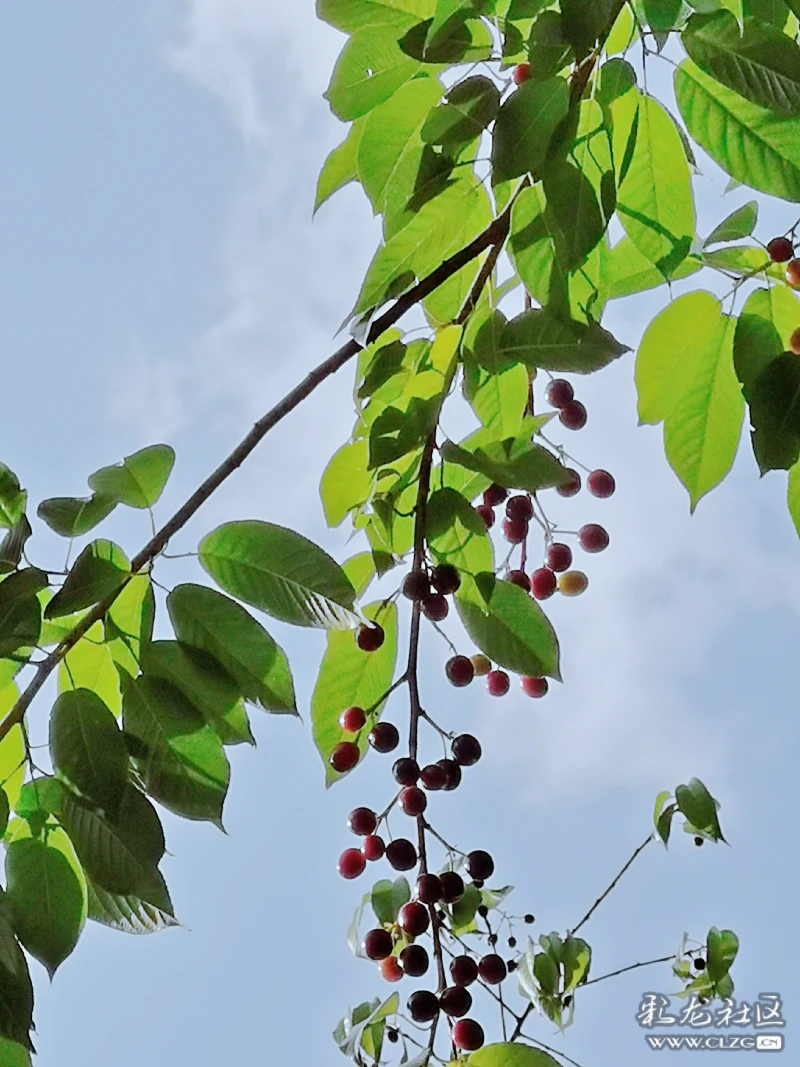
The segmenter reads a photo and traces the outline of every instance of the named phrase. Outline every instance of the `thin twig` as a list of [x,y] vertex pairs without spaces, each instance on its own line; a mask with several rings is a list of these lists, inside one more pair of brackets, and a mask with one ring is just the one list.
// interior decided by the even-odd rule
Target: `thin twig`
[[641,968],[662,963],[670,962],[676,959],[674,952],[672,955],[638,963],[633,964],[590,980],[584,983],[582,988],[598,983],[607,979],[613,977]]
[[600,905],[610,894],[641,853],[649,844],[654,838],[652,832],[645,841],[637,847],[633,854],[607,888],[595,902],[581,920],[570,932],[570,936],[573,936],[591,917]]

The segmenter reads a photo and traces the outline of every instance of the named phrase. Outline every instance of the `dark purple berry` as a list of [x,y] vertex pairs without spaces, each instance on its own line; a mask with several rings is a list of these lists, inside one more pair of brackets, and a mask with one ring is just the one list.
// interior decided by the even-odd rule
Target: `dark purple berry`
[[368,736],[369,743],[375,751],[382,753],[388,753],[395,750],[399,743],[399,734],[395,726],[388,722],[380,722],[373,727]]
[[471,956],[463,955],[454,958],[450,965],[450,975],[455,986],[466,987],[472,984],[478,978],[478,966],[475,960]]
[[481,745],[477,739],[473,735],[463,734],[456,737],[453,741],[451,747],[453,757],[460,766],[471,766],[475,764],[480,760],[482,753]]
[[450,564],[441,564],[434,568],[431,578],[433,586],[440,594],[447,595],[452,595],[460,588],[461,582],[460,576],[456,568]]
[[546,393],[547,402],[552,406],[556,408],[561,409],[574,399],[574,390],[570,382],[564,379],[554,379],[547,388]]
[[386,857],[390,865],[396,870],[403,871],[410,870],[417,865],[417,852],[415,847],[410,840],[398,838],[388,844],[386,848]]
[[427,806],[427,797],[423,790],[415,786],[408,786],[401,791],[399,801],[403,812],[409,816],[416,817],[422,814],[425,810]]
[[448,660],[446,664],[446,674],[451,684],[457,687],[464,687],[468,685],[472,682],[474,675],[474,668],[471,660],[465,656],[457,655]]
[[466,861],[466,868],[471,878],[487,881],[492,875],[494,871],[494,862],[491,856],[488,852],[481,850],[474,850],[468,854]]
[[464,892],[464,883],[462,877],[456,872],[448,871],[441,874],[439,878],[442,891],[442,900],[446,903],[454,903],[462,897]]
[[362,651],[369,652],[377,651],[384,644],[385,634],[383,629],[379,624],[374,624],[370,626],[360,626],[357,632],[356,637],[358,646]]
[[338,773],[344,774],[352,770],[358,764],[360,757],[360,751],[358,745],[353,742],[343,741],[335,746],[329,760],[331,766]]
[[424,947],[420,945],[413,944],[408,946],[399,953],[398,961],[404,973],[410,977],[421,977],[426,973],[429,967],[429,958],[428,953]]
[[375,961],[381,961],[392,955],[393,949],[393,940],[391,934],[383,928],[376,928],[368,932],[364,939],[363,946],[365,954],[368,959]]
[[408,1000],[408,1010],[411,1017],[416,1023],[423,1023],[430,1022],[439,1015],[439,1001],[435,994],[429,991],[420,990],[413,993]]
[[459,1018],[467,1014],[472,1005],[472,997],[468,990],[462,986],[453,986],[445,989],[440,997],[440,1003],[442,1011],[447,1015],[454,1018]]
[[393,764],[393,775],[396,782],[402,786],[409,786],[416,785],[420,774],[420,770],[417,761],[409,757],[402,757]]
[[502,957],[495,953],[484,956],[480,961],[478,967],[480,978],[489,985],[495,985],[500,983],[506,978],[507,972],[506,964]]
[[533,516],[533,506],[531,498],[526,495],[515,495],[508,500],[506,504],[506,514],[509,519],[529,522]]
[[374,811],[365,807],[360,807],[353,810],[350,814],[348,821],[348,827],[354,834],[365,837],[373,834],[377,826],[377,817]]

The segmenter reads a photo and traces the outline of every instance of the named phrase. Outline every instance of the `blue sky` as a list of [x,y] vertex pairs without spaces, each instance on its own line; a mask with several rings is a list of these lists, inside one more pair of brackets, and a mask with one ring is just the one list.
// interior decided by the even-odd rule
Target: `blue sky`
[[[161,0],[121,6],[74,0],[41,13],[32,5],[6,5],[0,15],[1,345],[5,388],[1,459],[17,471],[33,498],[82,492],[89,472],[159,439],[175,445],[179,460],[159,515],[168,515],[266,408],[328,352],[378,238],[364,198],[352,187],[310,221],[316,172],[342,131],[320,98],[340,43],[337,34],[315,21],[310,0]],[[697,774],[719,798],[730,847],[696,849],[680,833],[669,853],[652,845],[586,929],[598,974],[673,951],[684,929],[701,938],[711,925],[734,927],[743,943],[734,974],[740,997],[753,1000],[763,990],[783,991],[791,1031],[797,982],[791,956],[800,946],[792,919],[798,870],[791,847],[798,734],[794,673],[800,629],[797,539],[785,510],[781,474],[760,481],[745,449],[730,479],[689,517],[686,496],[666,466],[658,429],[637,429],[631,357],[579,386],[591,420],[573,447],[583,462],[613,470],[620,489],[610,502],[581,496],[553,511],[566,525],[599,520],[611,530],[612,548],[590,561],[591,590],[581,599],[552,604],[564,652],[565,685],[536,705],[517,692],[496,702],[475,686],[457,693],[440,680],[445,646],[425,639],[425,697],[444,722],[476,730],[487,755],[441,814],[450,839],[494,851],[500,882],[518,886],[511,910],[536,912],[538,933],[574,925],[647,833],[655,794]],[[325,1066],[343,1062],[328,1035],[346,1007],[383,991],[370,967],[351,958],[344,934],[364,883],[343,883],[334,873],[336,857],[349,841],[344,819],[356,803],[382,804],[389,795],[388,764],[373,758],[350,780],[327,794],[306,723],[256,718],[257,751],[234,750],[226,835],[165,816],[170,853],[165,869],[184,929],[135,940],[92,925],[51,986],[37,968],[38,1067],[69,1067],[284,1062]],[[302,530],[342,558],[353,551],[343,530],[325,531],[316,488],[327,458],[351,430],[350,376],[346,370],[281,426],[180,537],[173,550],[191,551],[202,534],[227,518],[260,517]],[[585,990],[564,1043],[541,1021],[531,1031],[584,1066],[640,1067],[649,1055],[634,1019],[642,991],[675,989],[666,968],[653,968]],[[307,706],[323,638],[273,627],[291,657],[302,708]],[[645,295],[613,307],[606,324],[632,346],[665,297]],[[710,168],[700,207],[705,231],[750,194],[738,190],[723,207],[713,199],[724,187]],[[146,520],[132,514],[109,522],[107,533],[134,551],[147,536]],[[793,221],[788,209],[765,204],[764,240]],[[57,542],[42,533],[34,543],[34,562],[51,561]],[[171,582],[198,576],[185,562],[163,574]],[[47,703],[31,722],[41,738]]]

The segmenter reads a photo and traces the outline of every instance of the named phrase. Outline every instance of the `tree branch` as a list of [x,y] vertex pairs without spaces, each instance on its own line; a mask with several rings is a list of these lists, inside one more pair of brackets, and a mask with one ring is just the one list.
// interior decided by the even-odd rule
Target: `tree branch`
[[617,885],[623,876],[633,864],[637,858],[653,839],[654,835],[651,833],[645,841],[637,847],[633,854],[607,888],[595,902],[577,925],[569,932],[569,936],[573,936],[591,917],[600,905],[609,895]]

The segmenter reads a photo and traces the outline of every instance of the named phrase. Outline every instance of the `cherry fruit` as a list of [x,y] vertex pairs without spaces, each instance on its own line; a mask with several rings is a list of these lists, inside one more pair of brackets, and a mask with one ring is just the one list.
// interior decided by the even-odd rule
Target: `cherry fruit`
[[368,959],[375,961],[381,961],[392,955],[393,949],[393,940],[391,934],[386,930],[382,928],[376,928],[368,932],[364,938],[363,947],[365,954]]
[[483,520],[488,531],[494,525],[495,519],[494,510],[485,504],[475,506],[475,510],[477,513]]
[[471,1052],[476,1051],[482,1047],[485,1040],[484,1031],[479,1023],[471,1019],[460,1019],[452,1028],[452,1040],[454,1045],[463,1051]]
[[354,834],[365,837],[373,834],[377,826],[377,817],[374,811],[366,807],[359,807],[352,811],[348,819],[348,827]]
[[397,838],[388,844],[386,848],[386,857],[393,869],[400,871],[410,870],[417,865],[417,852],[415,847],[410,840],[402,838]]
[[548,599],[555,593],[557,586],[557,579],[555,574],[551,569],[543,567],[536,570],[532,576],[532,592],[535,599],[540,600]]
[[362,874],[366,865],[366,859],[358,849],[352,848],[344,851],[341,855],[338,862],[338,870],[340,875],[344,878],[350,880],[357,878]]
[[440,996],[440,1004],[442,1011],[450,1017],[459,1018],[466,1015],[472,1006],[472,997],[468,990],[462,986],[453,986],[445,989]]
[[575,597],[581,595],[588,587],[588,578],[584,572],[573,570],[560,575],[558,582],[558,588],[561,593],[569,597]]
[[568,570],[572,563],[573,556],[571,548],[567,545],[562,543],[553,543],[548,548],[546,554],[546,565],[549,570],[559,573]]
[[483,850],[474,850],[468,854],[466,861],[466,868],[471,878],[483,881],[488,880],[492,875],[494,871],[494,862],[490,854]]
[[529,522],[533,515],[533,506],[531,498],[526,495],[519,494],[512,497],[507,501],[506,508],[506,514],[509,519]]
[[507,972],[506,964],[503,958],[497,954],[490,954],[483,957],[479,962],[478,969],[480,978],[489,985],[494,985],[499,984],[506,978]]
[[396,727],[392,724],[387,722],[380,722],[373,727],[368,736],[368,741],[375,751],[382,753],[388,753],[396,749],[399,743],[399,734]]
[[402,589],[403,595],[412,601],[420,601],[430,594],[430,582],[426,574],[421,571],[413,571],[404,578]]
[[439,1015],[439,1001],[435,994],[429,991],[420,990],[413,993],[409,999],[407,1005],[410,1016],[416,1022],[421,1023],[430,1022]]
[[580,430],[586,425],[588,417],[587,411],[584,405],[578,400],[573,400],[559,410],[559,420],[565,428],[572,430]]
[[434,587],[441,595],[452,595],[460,588],[461,582],[460,576],[456,568],[450,564],[440,564],[432,571],[431,580]]
[[355,742],[343,741],[336,745],[332,752],[329,760],[330,764],[336,772],[342,774],[347,773],[353,769],[359,761],[360,757],[360,751],[358,746]]
[[475,672],[472,662],[465,656],[457,655],[448,660],[445,668],[447,677],[451,684],[457,687],[464,687],[468,685],[472,682]]
[[449,612],[449,606],[445,596],[440,593],[432,593],[422,600],[422,611],[426,618],[434,622],[441,622],[446,618]]
[[616,487],[614,478],[610,473],[601,469],[590,472],[587,481],[587,487],[590,493],[596,497],[603,499],[611,497],[614,493]]
[[404,973],[410,977],[421,977],[426,973],[429,967],[429,958],[428,953],[424,947],[420,945],[410,945],[401,951],[398,958],[400,966]]
[[529,593],[531,589],[531,582],[527,575],[521,570],[511,570],[508,575],[508,581],[520,587],[527,593]]
[[372,862],[380,860],[384,855],[386,850],[386,846],[383,838],[377,835],[372,834],[365,837],[361,850],[366,860]]
[[484,654],[476,654],[471,659],[475,676],[480,677],[486,676],[492,669],[492,663]]
[[445,772],[445,780],[444,791],[453,791],[460,785],[462,778],[461,766],[453,759],[447,758],[437,761],[438,766]]
[[442,887],[441,882],[438,876],[431,874],[423,874],[418,878],[416,889],[418,900],[424,904],[435,905],[442,899]]
[[521,678],[521,686],[524,693],[530,697],[541,698],[547,694],[549,687],[547,679],[542,677],[536,677],[526,676]]
[[402,757],[393,764],[393,775],[396,782],[402,786],[415,786],[420,776],[420,769],[416,760],[409,757]]
[[506,518],[503,523],[503,534],[507,541],[512,544],[520,544],[526,539],[528,532],[528,521],[521,519],[516,519]]
[[497,697],[505,696],[508,692],[510,687],[510,679],[508,674],[501,670],[494,670],[487,675],[487,689],[490,695]]
[[369,652],[377,651],[384,644],[385,634],[383,628],[377,624],[369,626],[363,625],[357,631],[356,638],[358,646],[362,651]]
[[564,379],[554,379],[547,388],[546,393],[546,399],[549,404],[557,409],[561,409],[571,402],[574,398],[574,390],[570,382]]
[[433,791],[444,789],[447,782],[447,772],[438,764],[430,764],[421,769],[420,776],[420,780],[424,788]]
[[457,736],[453,741],[451,747],[453,757],[458,764],[463,767],[468,766],[472,766],[480,760],[482,753],[481,745],[477,739],[473,735],[465,734]]
[[527,62],[518,64],[514,71],[513,76],[515,84],[519,86],[531,79],[531,64]]
[[416,937],[425,933],[429,927],[430,919],[428,909],[421,903],[411,901],[404,905],[400,910],[398,918],[399,924],[406,934],[412,937]]
[[787,237],[776,237],[769,242],[767,246],[767,251],[772,261],[776,263],[782,263],[787,262],[792,258],[794,251],[792,242]]
[[393,983],[399,981],[403,978],[403,972],[399,965],[395,956],[391,955],[382,961],[380,968],[382,976],[386,981]]
[[463,955],[454,958],[450,965],[450,975],[455,986],[466,987],[472,984],[478,978],[478,966],[475,960],[471,956]]
[[416,817],[422,814],[427,807],[428,799],[424,791],[415,785],[406,787],[401,791],[399,801],[401,807],[404,813],[412,817]]
[[786,279],[790,286],[794,288],[800,288],[800,259],[793,259],[788,264],[786,270]]
[[793,354],[800,355],[800,328],[794,330],[790,338],[789,347]]
[[439,879],[442,891],[442,901],[446,903],[453,903],[459,900],[463,896],[464,890],[464,881],[457,872],[447,871],[439,875]]
[[605,528],[597,524],[586,524],[578,531],[578,539],[581,546],[586,552],[593,553],[597,553],[604,550],[608,547],[610,540],[609,536]]
[[364,710],[359,707],[351,707],[342,712],[339,720],[339,724],[344,732],[353,734],[359,732],[364,726],[366,722],[366,715]]

